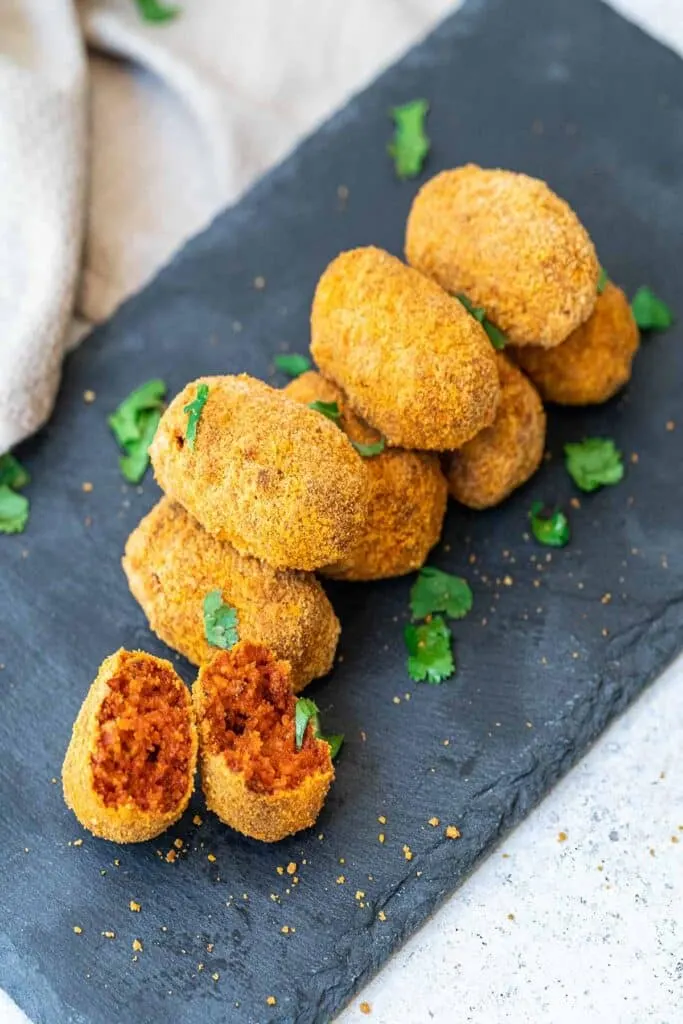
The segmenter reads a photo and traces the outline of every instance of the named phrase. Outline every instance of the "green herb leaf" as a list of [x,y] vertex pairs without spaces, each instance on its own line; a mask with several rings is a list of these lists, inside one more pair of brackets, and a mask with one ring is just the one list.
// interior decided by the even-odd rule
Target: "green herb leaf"
[[542,501],[537,501],[532,504],[529,516],[534,537],[542,545],[554,547],[563,547],[569,542],[570,536],[569,522],[563,512],[558,509],[552,510],[547,510]]
[[296,703],[295,712],[295,735],[296,749],[300,750],[303,743],[306,730],[309,720],[312,720],[314,734],[317,738],[320,732],[319,713],[316,703],[311,699],[307,698],[298,698]]
[[0,486],[7,486],[16,490],[20,489],[27,485],[30,481],[30,477],[28,473],[16,458],[16,457],[9,453],[0,456]]
[[344,734],[334,734],[329,736],[321,736],[320,738],[325,740],[328,744],[330,748],[330,756],[333,761],[338,754],[344,741]]
[[119,445],[126,451],[128,445],[141,439],[142,429],[146,424],[141,414],[154,410],[161,410],[167,390],[165,382],[159,379],[154,379],[147,382],[132,392],[119,406],[113,414],[108,417],[108,423]]
[[149,447],[153,440],[161,418],[161,410],[152,410],[141,414],[139,419],[140,425],[140,436],[139,440],[126,444],[126,454],[119,458],[119,467],[122,475],[130,484],[139,484],[143,478],[150,462]]
[[588,438],[579,443],[569,443],[564,446],[566,468],[576,485],[585,492],[591,492],[603,486],[616,484],[622,480],[624,471],[621,454],[611,439],[603,438]]
[[597,286],[597,292],[599,295],[602,294],[609,280],[608,274],[604,268],[600,266],[600,268]]
[[430,148],[430,140],[425,132],[425,120],[429,107],[428,102],[422,98],[393,108],[390,112],[395,125],[393,140],[388,147],[389,155],[393,158],[396,173],[399,179],[413,178],[419,174]]
[[483,324],[485,317],[485,309],[482,307],[476,307],[464,293],[457,293],[455,296],[470,314],[479,322]]
[[507,341],[506,335],[493,323],[487,317],[484,308],[475,306],[465,294],[459,293],[455,296],[470,314],[480,323],[486,332],[493,346],[497,350],[502,350],[506,347]]
[[643,330],[663,330],[672,325],[674,321],[673,313],[665,303],[657,297],[649,287],[643,285],[637,291],[632,301],[631,306],[634,317],[639,328]]
[[451,676],[456,671],[451,646],[451,631],[441,616],[435,616],[431,621],[417,625],[410,623],[405,628],[404,637],[408,653],[408,671],[411,679],[417,682],[427,682],[431,684],[439,684]]
[[181,11],[181,7],[174,5],[168,5],[161,2],[161,0],[135,0],[141,17],[148,22],[160,24],[169,22],[178,16]]
[[380,454],[385,450],[386,442],[382,436],[379,441],[371,444],[363,444],[358,442],[352,441],[352,445],[361,456],[365,458],[368,458],[376,456]]
[[191,449],[194,449],[199,421],[209,393],[209,388],[207,384],[203,383],[198,385],[196,396],[193,400],[184,407],[183,411],[188,414],[188,420],[186,432],[186,439]]
[[274,361],[276,368],[288,375],[292,378],[296,378],[311,369],[312,365],[311,360],[305,355],[295,353],[287,354],[283,353],[275,356]]
[[1,484],[0,489],[0,533],[11,534],[22,532],[27,524],[29,513],[29,503],[26,497],[15,492],[6,484]]
[[445,612],[450,618],[461,619],[471,610],[473,603],[473,594],[467,581],[462,578],[442,571],[434,567],[425,566],[420,571],[410,593],[410,608],[414,619],[421,619],[438,612]]
[[308,407],[334,421],[338,421],[341,416],[337,401],[327,402],[317,400],[312,402],[308,403]]
[[207,641],[211,646],[229,650],[239,641],[238,626],[238,618],[236,609],[223,602],[221,590],[217,589],[206,594],[203,604],[204,628]]

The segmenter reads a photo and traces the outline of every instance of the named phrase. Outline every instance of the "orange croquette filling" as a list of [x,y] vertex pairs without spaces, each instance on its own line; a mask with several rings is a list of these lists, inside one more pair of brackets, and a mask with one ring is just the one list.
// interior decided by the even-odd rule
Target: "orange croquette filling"
[[296,750],[294,721],[296,700],[293,695],[286,665],[275,660],[267,648],[243,643],[235,650],[218,655],[204,671],[205,719],[208,725],[208,745],[211,752],[223,754],[229,768],[242,775],[248,788],[254,792],[266,793],[295,788],[308,776],[327,767],[329,762],[328,746],[314,739],[312,727],[308,726],[300,752]]
[[192,746],[188,700],[167,668],[143,660],[134,660],[123,667],[108,683],[110,692],[102,703],[98,715],[99,732],[95,749],[91,756],[94,789],[108,807],[116,807],[131,801],[142,811],[164,814],[175,808],[186,793]]

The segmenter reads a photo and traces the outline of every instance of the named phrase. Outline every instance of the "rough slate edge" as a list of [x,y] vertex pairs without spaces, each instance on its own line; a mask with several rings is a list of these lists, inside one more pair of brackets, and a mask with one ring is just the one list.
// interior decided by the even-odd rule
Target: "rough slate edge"
[[[435,905],[473,866],[483,846],[494,841],[529,809],[547,787],[555,781],[576,759],[578,750],[594,738],[614,714],[621,710],[673,655],[679,643],[674,631],[682,625],[680,611],[683,598],[679,597],[647,619],[640,630],[622,639],[621,677],[626,660],[630,669],[625,680],[608,673],[596,683],[596,702],[581,705],[581,718],[575,711],[555,720],[558,742],[536,746],[533,757],[493,787],[493,792],[500,791],[500,807],[479,810],[475,802],[467,820],[471,836],[476,832],[476,842],[471,842],[467,832],[458,845],[459,861],[455,873],[448,844],[443,844],[429,856],[429,880],[416,885],[412,878],[403,883],[404,891],[412,890],[413,911],[402,919],[402,930],[390,944],[385,935],[354,931],[341,939],[338,948],[339,967],[326,969],[306,991],[300,990],[302,1006],[296,1017],[301,1022],[324,1020],[352,995],[348,979],[351,974],[357,987],[384,961],[391,948],[422,922]],[[471,16],[473,25],[483,9],[481,4],[472,4],[440,31],[445,37],[463,35],[463,15]],[[657,647],[658,670],[641,675],[642,667],[639,660],[644,654],[643,641]],[[287,181],[306,154],[297,154],[283,167],[268,178]],[[325,977],[334,974],[340,983],[334,989],[322,990]],[[420,63],[420,50],[406,58],[403,69]],[[332,121],[332,129],[342,125],[349,115],[348,109]],[[116,320],[123,319],[138,301],[134,298],[118,315]],[[267,181],[257,187],[248,199],[257,202]],[[250,215],[243,209],[229,212],[226,216],[237,222],[240,215]],[[605,22],[615,27],[619,19],[605,13]],[[90,344],[98,345],[106,335],[106,327]],[[201,245],[201,238],[190,244],[188,252]],[[317,1006],[303,1006],[303,1000],[313,1001],[317,998]],[[316,146],[317,137],[304,146]],[[636,32],[622,25],[620,31]],[[173,263],[183,262],[182,253]],[[292,1021],[278,1014],[275,1019]],[[641,642],[641,647],[635,650],[635,641]]]

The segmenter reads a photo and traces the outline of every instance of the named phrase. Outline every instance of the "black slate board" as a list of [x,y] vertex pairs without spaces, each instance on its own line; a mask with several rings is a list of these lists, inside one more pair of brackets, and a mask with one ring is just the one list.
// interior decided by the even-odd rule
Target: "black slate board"
[[[662,669],[683,644],[682,430],[666,431],[665,423],[680,418],[683,342],[681,327],[645,342],[629,392],[603,409],[551,415],[550,445],[556,457],[564,440],[594,433],[612,435],[627,454],[640,453],[622,485],[586,498],[572,516],[574,543],[551,557],[524,538],[527,508],[535,497],[567,503],[573,489],[557,457],[502,509],[479,516],[451,509],[436,563],[473,579],[476,612],[456,626],[458,677],[440,689],[409,684],[402,644],[409,580],[330,589],[343,623],[342,660],[329,680],[312,688],[329,728],[348,736],[330,799],[315,831],[273,847],[244,840],[205,815],[199,795],[182,823],[159,841],[135,848],[119,848],[85,836],[65,807],[55,783],[74,716],[102,657],[122,645],[164,653],[129,595],[118,562],[127,533],[158,496],[150,478],[139,492],[122,485],[104,415],[139,382],[163,374],[173,392],[196,375],[244,370],[267,377],[275,350],[306,348],[308,307],[315,282],[325,263],[342,248],[373,242],[400,253],[404,219],[416,185],[395,182],[385,150],[388,106],[422,94],[431,100],[429,172],[469,160],[518,168],[545,178],[573,203],[593,234],[606,268],[630,290],[645,281],[683,310],[678,285],[683,227],[683,69],[677,58],[593,0],[494,0],[470,3],[336,117],[177,256],[170,266],[68,360],[54,420],[21,454],[33,474],[31,523],[24,537],[0,538],[0,743],[0,982],[37,1022],[314,1022],[326,1022],[508,829],[524,815],[614,716]],[[433,815],[460,826],[463,838],[453,843],[425,823]],[[179,835],[191,848],[174,866],[158,859]],[[298,863],[298,886],[275,871],[290,861]],[[142,938],[145,950],[133,963],[131,941]],[[344,210],[336,197],[339,184],[351,191]],[[95,405],[81,400],[87,387],[98,392]],[[251,286],[257,274],[268,280],[262,292]],[[142,903],[140,915],[128,911],[131,898]]]

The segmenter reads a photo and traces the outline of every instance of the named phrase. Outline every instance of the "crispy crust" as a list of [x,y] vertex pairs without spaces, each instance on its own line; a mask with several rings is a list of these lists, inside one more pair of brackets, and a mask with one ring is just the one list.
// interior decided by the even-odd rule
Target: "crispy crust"
[[444,465],[450,493],[457,501],[474,509],[481,509],[497,505],[532,476],[542,462],[546,432],[546,417],[540,397],[531,382],[500,352],[497,356],[501,387],[501,399],[495,421],[460,450],[444,456]]
[[[197,733],[194,723],[189,692],[169,662],[139,651],[129,652],[122,649],[104,660],[88,692],[74,724],[62,771],[64,799],[81,824],[98,837],[121,843],[143,842],[160,834],[181,817],[187,806],[193,790],[197,759]],[[191,747],[185,791],[172,809],[162,813],[142,809],[129,799],[123,806],[108,806],[95,788],[92,756],[97,747],[100,730],[98,714],[103,703],[111,693],[109,682],[121,673],[132,673],[140,660],[147,666],[155,666],[164,672],[168,681],[182,698],[186,708]]]
[[219,588],[225,602],[237,609],[239,637],[271,648],[278,657],[290,661],[294,691],[298,692],[312,680],[331,670],[340,630],[339,622],[321,585],[312,574],[291,570],[276,570],[256,559],[241,555],[228,543],[211,536],[179,505],[164,496],[128,538],[122,564],[132,593],[147,616],[151,629],[166,643],[197,665],[209,660],[216,651],[206,641],[203,617],[203,601],[207,593]]
[[[188,384],[165,411],[150,451],[156,477],[164,492],[182,505],[211,534],[231,543],[240,553],[256,556],[276,568],[294,568],[311,570],[346,557],[361,534],[368,508],[362,462],[344,434],[325,417],[290,400],[261,381],[242,375],[206,378]],[[182,409],[195,398],[199,383],[208,384],[209,394],[201,415],[194,449],[185,440],[188,416]]]
[[[341,565],[327,567],[321,572],[335,578],[358,581],[385,578],[406,574],[422,566],[429,552],[439,540],[447,503],[447,485],[436,454],[386,448],[381,454],[364,459],[370,496],[369,513],[362,539],[350,558]],[[288,396],[303,403],[318,400],[337,403],[342,414],[339,424],[351,439],[362,444],[374,444],[380,439],[380,434],[353,413],[342,390],[313,370],[290,383],[284,390]]]
[[311,315],[312,353],[323,374],[343,388],[353,409],[384,435],[391,446],[439,451],[460,446],[493,421],[499,390],[492,348],[483,329],[461,306],[434,283],[379,248],[365,247],[340,254],[325,270],[316,289]]
[[633,359],[639,347],[639,332],[627,298],[622,290],[608,281],[590,318],[557,348],[550,350],[534,347],[517,348],[512,353],[517,362],[533,381],[545,401],[566,405],[581,405],[598,404],[608,400],[628,382],[631,376]]
[[[304,743],[319,745],[325,748],[324,754],[325,768],[306,775],[297,786],[269,792],[257,791],[248,785],[243,774],[229,766],[223,753],[214,750],[207,713],[211,694],[211,673],[219,665],[222,671],[231,671],[240,650],[249,645],[239,644],[230,651],[220,651],[212,661],[201,668],[193,689],[193,701],[199,736],[201,779],[207,805],[225,824],[246,835],[265,842],[275,842],[313,825],[321,810],[334,776],[334,770],[326,742],[313,738],[309,725]],[[291,741],[294,747],[294,728],[293,723]],[[278,667],[286,667],[286,662]]]
[[405,249],[408,262],[452,293],[465,293],[477,307],[481,305],[514,345],[556,346],[589,317],[595,305],[599,270],[595,248],[572,209],[541,180],[501,169],[484,169],[472,164],[440,173],[425,184],[415,198],[407,222]]

